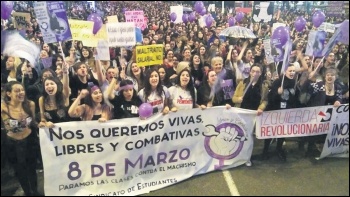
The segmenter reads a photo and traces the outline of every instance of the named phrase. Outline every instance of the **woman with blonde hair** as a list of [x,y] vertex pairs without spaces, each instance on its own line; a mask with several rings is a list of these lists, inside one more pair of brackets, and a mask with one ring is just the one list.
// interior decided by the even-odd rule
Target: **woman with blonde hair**
[[7,79],[7,82],[13,81],[17,81],[16,78],[17,70],[18,66],[22,63],[20,58],[18,57],[9,56],[6,62],[6,70],[10,71],[9,72]]

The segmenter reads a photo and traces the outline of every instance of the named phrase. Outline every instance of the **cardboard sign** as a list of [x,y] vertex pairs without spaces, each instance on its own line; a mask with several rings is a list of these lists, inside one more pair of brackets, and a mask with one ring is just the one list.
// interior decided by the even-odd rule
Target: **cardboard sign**
[[26,28],[26,24],[30,22],[30,13],[15,12],[12,14],[15,20],[14,21],[14,27],[18,29]]
[[107,34],[108,40],[107,38],[110,47],[123,46],[134,46],[136,43],[136,36],[134,24],[133,22],[127,22],[123,23],[108,23],[106,24],[107,28]]
[[157,44],[157,45],[137,46],[136,47],[136,60],[137,66],[144,67],[142,66],[147,66],[158,65],[163,63],[163,50],[164,48],[162,44]]

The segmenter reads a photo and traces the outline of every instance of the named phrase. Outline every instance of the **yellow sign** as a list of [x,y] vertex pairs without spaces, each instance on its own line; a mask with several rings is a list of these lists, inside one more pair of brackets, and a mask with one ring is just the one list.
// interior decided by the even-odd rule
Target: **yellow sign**
[[163,50],[164,48],[162,44],[155,44],[157,45],[138,46],[136,46],[136,61],[137,65],[141,67],[146,66],[156,65],[163,64]]
[[115,16],[107,16],[107,21],[110,23],[115,22],[119,22],[118,19],[117,15],[113,15]]
[[92,30],[93,29],[81,31],[81,35],[82,41],[84,46],[93,47],[97,47],[99,39],[100,40],[105,40],[109,39],[107,37],[106,26],[104,23],[100,30],[95,34],[97,35],[93,35]]
[[94,23],[91,21],[73,20],[70,19],[68,20],[73,40],[78,40],[82,41],[84,39],[81,36],[81,32],[84,31],[88,32],[89,31],[90,31],[92,35],[93,27]]

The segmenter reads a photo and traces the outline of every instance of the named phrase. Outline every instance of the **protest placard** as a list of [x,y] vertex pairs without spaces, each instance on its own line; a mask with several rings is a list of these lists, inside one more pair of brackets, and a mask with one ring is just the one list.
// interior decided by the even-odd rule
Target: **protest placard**
[[133,22],[126,22],[124,23],[107,23],[106,26],[108,41],[110,47],[123,46],[134,46],[136,43],[136,39],[135,26]]
[[136,62],[138,66],[147,66],[158,65],[163,63],[163,48],[164,48],[162,44],[155,44],[157,45],[138,46],[136,46]]
[[112,16],[107,16],[107,19],[108,23],[120,22],[118,20],[118,16],[116,15]]
[[99,40],[107,40],[108,36],[107,38],[106,26],[107,25],[103,24],[99,31],[94,35],[92,32],[92,29],[88,31],[87,30],[81,31],[81,35],[84,47],[85,46],[92,47],[96,47],[98,43]]
[[92,21],[88,21],[74,20],[70,19],[68,20],[72,35],[72,39],[82,41],[83,39],[84,38],[80,37],[84,35],[80,33],[82,32],[87,32],[91,31],[91,35],[92,33],[94,23]]
[[52,43],[72,39],[72,35],[69,27],[68,20],[63,1],[44,1],[42,2],[35,2],[34,10],[36,15],[37,20],[45,43]]
[[16,12],[15,12],[12,14],[15,20],[14,21],[14,27],[18,29],[22,29],[22,28],[26,29],[27,28],[26,26],[28,22],[29,24],[30,20],[30,13]]
[[99,40],[96,48],[97,52],[97,55],[95,57],[96,60],[110,60],[110,56],[108,42],[107,40]]
[[144,12],[141,10],[138,11],[125,11],[125,21],[127,22],[131,22],[135,24],[134,26],[137,27],[141,28],[141,30],[144,25],[144,20],[145,20],[144,16]]

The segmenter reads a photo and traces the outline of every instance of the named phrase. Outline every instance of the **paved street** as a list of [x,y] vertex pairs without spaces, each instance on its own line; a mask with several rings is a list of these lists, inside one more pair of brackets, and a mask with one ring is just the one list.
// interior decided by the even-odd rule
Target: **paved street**
[[[286,163],[280,162],[278,158],[273,154],[275,143],[270,147],[271,151],[271,158],[267,161],[253,161],[253,166],[249,167],[244,165],[224,171],[217,171],[210,173],[193,177],[177,184],[143,195],[141,196],[183,196],[187,195],[194,196],[225,196],[229,195],[256,196],[305,196],[349,196],[349,158],[328,158],[318,161],[309,158],[305,158],[302,153],[298,150],[297,142],[292,140],[288,140],[285,146],[288,151],[288,159]],[[19,187],[18,183],[15,179],[8,176],[5,177],[2,169],[1,191],[1,195],[23,196],[23,192]],[[255,147],[253,155],[261,153],[263,141],[259,140],[255,140]],[[43,173],[38,171],[39,177],[39,192],[43,193]]]

